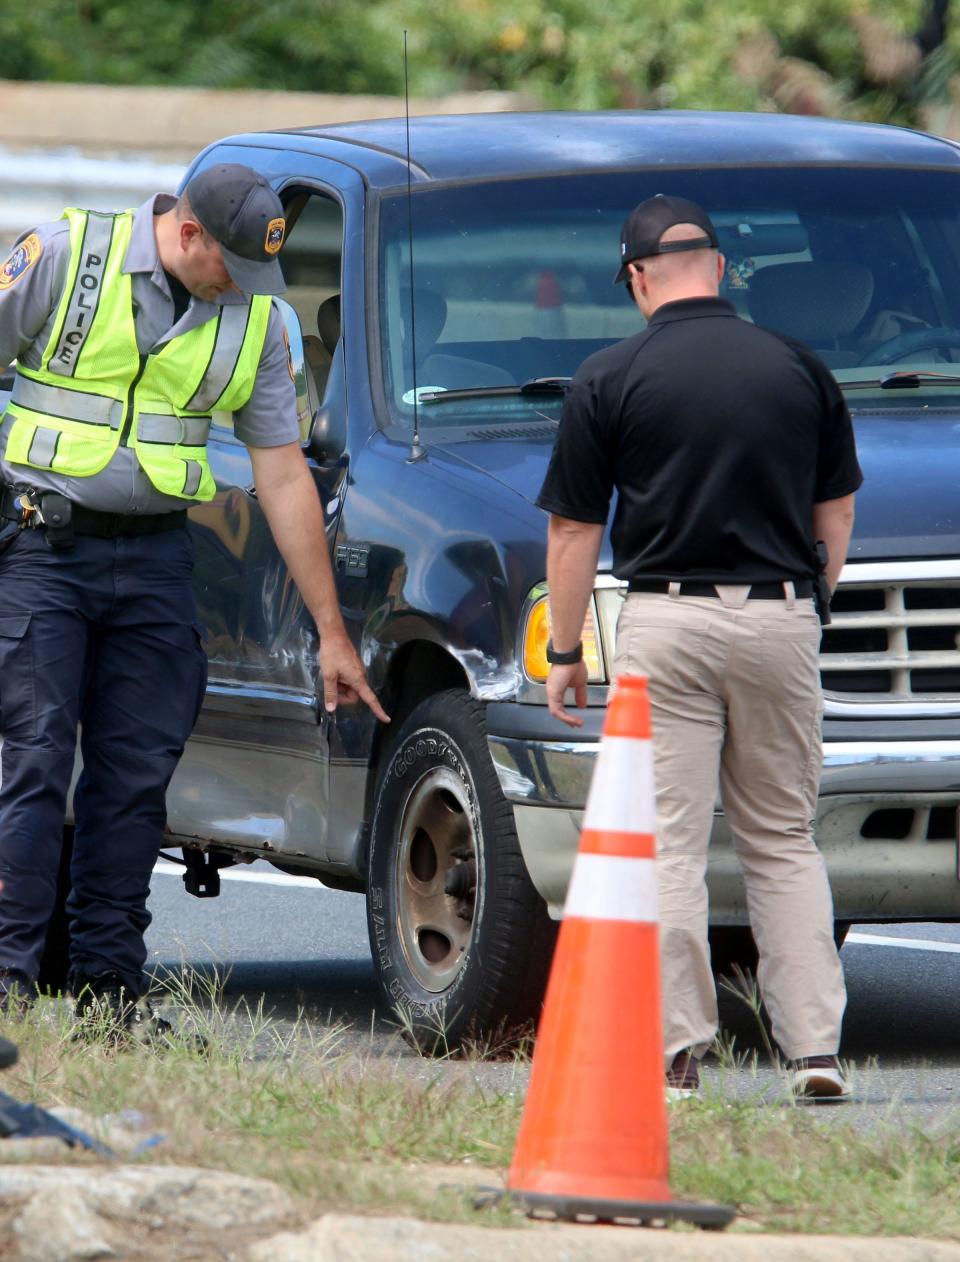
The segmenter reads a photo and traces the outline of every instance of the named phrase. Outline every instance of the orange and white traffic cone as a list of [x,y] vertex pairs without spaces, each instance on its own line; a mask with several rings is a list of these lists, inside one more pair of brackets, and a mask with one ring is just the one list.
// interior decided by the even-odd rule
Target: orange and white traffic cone
[[535,1049],[528,1095],[506,1188],[532,1214],[646,1222],[676,1217],[711,1227],[724,1227],[735,1214],[731,1207],[674,1201],[668,1183],[668,1143],[661,1019],[655,852],[655,803],[650,711],[645,678],[623,676],[618,681],[608,707]]

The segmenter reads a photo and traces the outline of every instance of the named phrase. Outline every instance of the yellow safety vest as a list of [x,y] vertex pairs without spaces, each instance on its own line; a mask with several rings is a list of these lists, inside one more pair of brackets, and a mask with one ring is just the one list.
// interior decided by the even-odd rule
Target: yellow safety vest
[[130,275],[121,270],[132,233],[133,212],[110,214],[70,208],[63,213],[69,224],[71,251],[68,276],[51,335],[37,371],[18,365],[7,414],[12,420],[4,457],[9,463],[50,470],[76,478],[100,473],[121,444],[133,448],[153,487],[166,495],[204,501],[212,499],[216,490],[205,452],[212,411],[234,411],[249,401],[264,344],[270,312],[270,297],[254,296],[249,303],[223,306],[214,318],[170,340],[158,352],[141,356],[136,340]]

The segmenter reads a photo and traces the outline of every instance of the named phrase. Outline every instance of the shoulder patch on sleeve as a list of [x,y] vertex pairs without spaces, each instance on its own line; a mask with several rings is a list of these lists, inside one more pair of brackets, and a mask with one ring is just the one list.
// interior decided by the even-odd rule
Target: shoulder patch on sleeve
[[16,246],[4,263],[0,267],[0,292],[9,288],[40,258],[42,251],[42,243],[37,233],[32,233]]
[[286,353],[288,372],[291,380],[295,383],[296,379],[292,356],[292,350],[288,332],[285,325],[282,330]]

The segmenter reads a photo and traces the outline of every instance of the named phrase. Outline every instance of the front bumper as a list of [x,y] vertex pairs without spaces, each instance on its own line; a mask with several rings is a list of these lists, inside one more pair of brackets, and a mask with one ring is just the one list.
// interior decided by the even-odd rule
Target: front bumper
[[[816,838],[828,864],[837,918],[847,920],[960,919],[960,881],[958,877],[957,811],[960,806],[960,739],[841,740],[842,725],[831,725],[824,747],[824,764],[816,822]],[[583,711],[584,727],[566,730],[538,707],[497,704],[488,710],[488,742],[504,795],[513,804],[520,844],[532,880],[556,916],[562,908],[600,737],[604,711],[596,706]],[[718,805],[709,855],[708,878],[714,923],[747,923],[745,896],[733,842]]]

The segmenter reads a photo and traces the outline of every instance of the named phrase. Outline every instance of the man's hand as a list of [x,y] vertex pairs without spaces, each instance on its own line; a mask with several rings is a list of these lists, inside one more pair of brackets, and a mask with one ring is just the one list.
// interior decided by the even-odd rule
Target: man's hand
[[564,699],[568,689],[573,687],[576,707],[581,709],[586,706],[588,673],[586,662],[582,661],[571,665],[551,665],[546,684],[549,713],[570,726],[578,727],[583,725],[583,719],[568,712],[564,705]]
[[[603,524],[582,522],[551,514],[548,529],[547,575],[553,644],[563,652],[580,640],[595,578],[600,547],[604,529]],[[585,661],[571,665],[551,665],[546,684],[549,712],[572,728],[582,726],[583,720],[565,710],[564,701],[567,689],[574,688],[577,708],[586,707],[588,670]]]
[[319,663],[323,681],[325,711],[332,714],[340,701],[350,704],[362,699],[381,722],[388,723],[390,719],[367,682],[364,668],[347,635],[329,632],[322,637],[319,653]]
[[315,619],[320,637],[319,664],[323,679],[325,709],[332,713],[340,700],[348,704],[362,699],[382,722],[390,721],[367,683],[364,668],[351,643],[343,623],[325,535],[323,515],[317,492],[299,444],[291,443],[275,448],[249,448],[258,497],[277,545],[308,609]]

